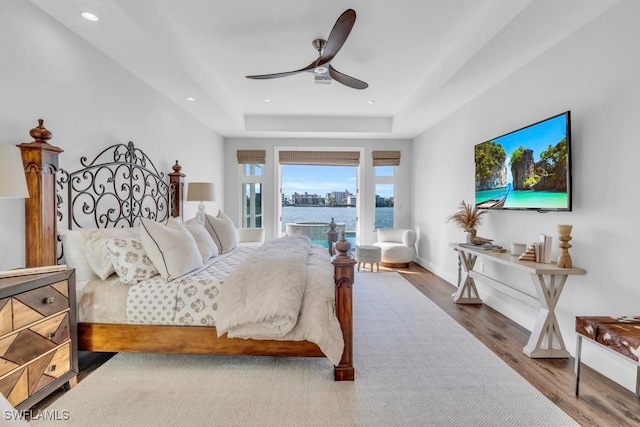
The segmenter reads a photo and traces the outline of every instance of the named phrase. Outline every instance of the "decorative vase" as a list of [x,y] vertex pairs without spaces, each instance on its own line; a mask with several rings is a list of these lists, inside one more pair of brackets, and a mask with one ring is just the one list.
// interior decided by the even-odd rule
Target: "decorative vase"
[[561,268],[572,268],[572,261],[568,250],[571,246],[568,242],[572,239],[571,234],[572,229],[572,225],[565,224],[557,225],[558,234],[558,238],[560,241],[559,248],[560,246],[560,253],[557,260],[557,266]]

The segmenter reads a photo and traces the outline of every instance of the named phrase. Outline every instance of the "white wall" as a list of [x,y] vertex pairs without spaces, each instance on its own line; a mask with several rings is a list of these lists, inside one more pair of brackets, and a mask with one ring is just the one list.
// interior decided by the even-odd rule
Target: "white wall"
[[[170,172],[176,158],[180,161],[187,180],[202,180],[218,182],[222,181],[222,138],[126,70],[82,40],[29,2],[21,0],[3,0],[0,16],[0,58],[0,143],[15,144],[31,141],[29,130],[36,126],[39,118],[45,119],[45,126],[54,134],[51,143],[65,150],[60,157],[60,167],[69,170],[78,169],[80,156],[93,157],[109,145],[131,141],[148,154],[160,171]],[[24,201],[0,198],[0,270],[24,266]],[[186,216],[191,217],[197,210],[197,204],[185,203]],[[223,207],[224,192],[220,189],[218,202],[212,203],[212,208]]]
[[[487,214],[478,234],[505,246],[515,241],[534,242],[539,233],[552,234],[557,244],[556,224],[573,224],[571,256],[574,265],[588,270],[586,276],[569,277],[557,309],[557,314],[565,343],[573,354],[575,345],[574,320],[579,315],[638,315],[640,308],[640,285],[634,273],[639,251],[640,229],[636,226],[639,210],[637,160],[640,156],[638,137],[638,119],[640,115],[640,87],[637,83],[640,72],[640,27],[636,24],[640,11],[640,2],[624,1],[564,40],[414,140],[413,145],[413,226],[418,229],[421,237],[418,250],[421,264],[455,284],[457,274],[456,254],[448,247],[449,242],[463,242],[463,233],[444,219],[456,209],[461,200],[474,201],[474,145],[566,110],[572,111],[573,213],[540,213],[520,211],[493,211]],[[583,355],[586,362],[631,390],[634,385],[635,373],[630,363],[586,343]],[[535,311],[481,284],[480,293],[484,301],[530,330],[535,320]],[[485,272],[533,293],[530,277],[485,263]],[[443,158],[457,159],[454,164],[441,162]]]
[[[278,164],[275,151],[279,147],[307,147],[327,150],[336,149],[362,150],[360,162],[361,172],[359,183],[360,209],[361,214],[359,224],[362,231],[358,236],[358,244],[371,244],[377,239],[374,230],[375,193],[374,170],[372,163],[372,150],[401,150],[401,163],[397,170],[394,201],[395,209],[396,227],[406,227],[410,226],[411,204],[411,142],[407,140],[389,140],[294,138],[289,139],[261,138],[226,138],[225,143],[225,200],[226,212],[237,224],[241,216],[240,206],[241,186],[236,154],[237,150],[246,149],[266,149],[266,164],[264,169],[263,206],[264,214],[263,223],[267,237],[276,236],[275,216],[278,201],[278,190],[276,177]],[[339,222],[339,218],[334,219]]]

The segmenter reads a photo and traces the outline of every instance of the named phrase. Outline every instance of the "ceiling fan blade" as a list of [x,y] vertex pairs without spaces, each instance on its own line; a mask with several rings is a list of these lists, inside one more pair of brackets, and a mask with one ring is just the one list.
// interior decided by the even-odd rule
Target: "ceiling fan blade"
[[315,61],[305,67],[297,70],[285,72],[269,74],[261,75],[252,75],[246,76],[246,78],[253,79],[271,79],[284,77],[311,70],[317,66]]
[[339,72],[329,64],[329,73],[331,78],[349,87],[356,89],[365,89],[369,86],[366,82],[359,80],[355,78]]
[[318,65],[323,65],[331,61],[337,53],[342,47],[351,31],[355,23],[356,17],[356,12],[352,9],[348,9],[339,16],[328,38],[321,57],[318,62]]

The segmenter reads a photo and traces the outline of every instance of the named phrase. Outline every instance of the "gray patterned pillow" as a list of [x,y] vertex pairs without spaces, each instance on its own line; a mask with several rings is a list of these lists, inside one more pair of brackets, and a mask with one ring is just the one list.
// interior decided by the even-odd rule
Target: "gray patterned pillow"
[[115,271],[120,278],[120,281],[127,284],[134,284],[159,274],[155,267],[144,250],[140,239],[132,238],[105,239],[105,245],[114,267]]

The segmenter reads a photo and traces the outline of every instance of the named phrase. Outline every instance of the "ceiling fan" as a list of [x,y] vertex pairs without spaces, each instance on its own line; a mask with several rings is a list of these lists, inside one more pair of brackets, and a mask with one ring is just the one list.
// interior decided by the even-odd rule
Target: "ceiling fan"
[[327,40],[321,39],[316,39],[312,43],[318,54],[318,58],[306,67],[292,71],[270,74],[245,76],[250,79],[270,79],[284,77],[303,72],[309,72],[314,74],[316,83],[330,83],[331,79],[335,80],[349,87],[356,89],[364,89],[368,87],[367,83],[337,71],[331,64],[331,62],[342,47],[351,31],[356,19],[356,12],[352,9],[348,9],[339,16]]

